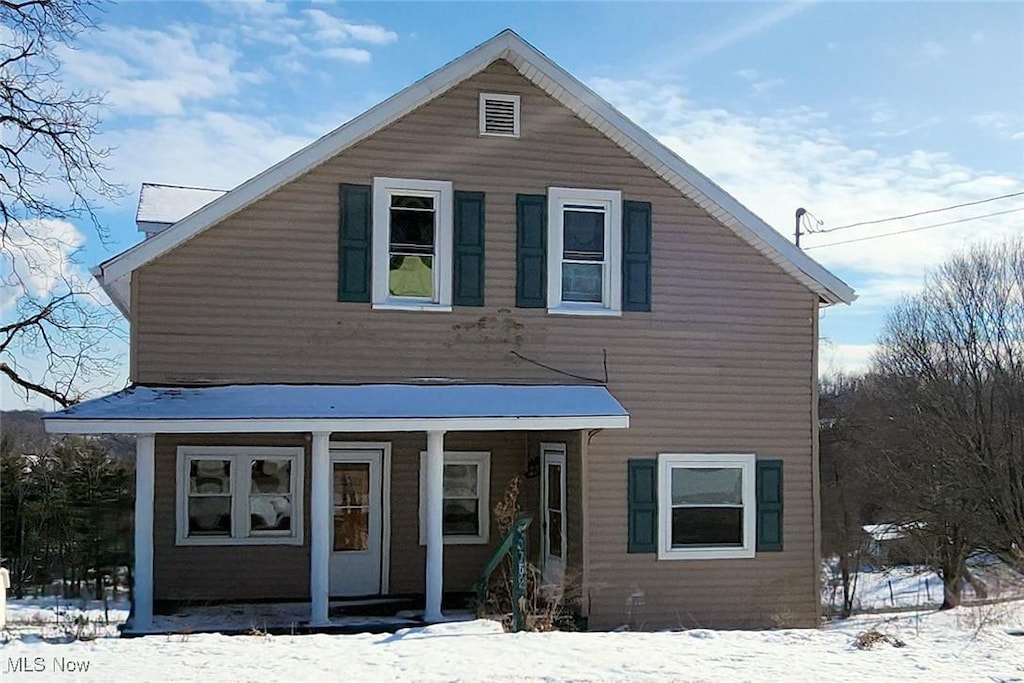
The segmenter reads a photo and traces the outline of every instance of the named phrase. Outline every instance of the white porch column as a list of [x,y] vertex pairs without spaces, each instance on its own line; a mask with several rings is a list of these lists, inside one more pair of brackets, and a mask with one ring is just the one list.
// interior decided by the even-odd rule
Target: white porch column
[[141,631],[151,628],[153,611],[153,547],[154,486],[155,434],[136,434],[136,475],[134,519],[133,615],[132,624],[133,629]]
[[426,590],[424,620],[429,622],[442,621],[441,607],[443,588],[443,471],[444,431],[429,431],[427,435],[426,488],[424,493],[426,500]]
[[328,624],[330,540],[330,526],[332,505],[331,496],[331,473],[329,444],[330,432],[317,432],[312,434],[312,453],[310,511],[311,516],[310,563],[311,625],[323,625]]

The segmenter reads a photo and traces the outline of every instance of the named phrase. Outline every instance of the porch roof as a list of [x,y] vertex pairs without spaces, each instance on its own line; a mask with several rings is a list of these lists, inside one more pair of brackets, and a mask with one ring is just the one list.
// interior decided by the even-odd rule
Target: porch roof
[[568,385],[419,384],[304,385],[259,384],[197,387],[159,387],[138,385],[43,416],[47,431],[54,433],[157,433],[347,431],[512,430],[626,428],[629,423],[628,413],[605,387]]

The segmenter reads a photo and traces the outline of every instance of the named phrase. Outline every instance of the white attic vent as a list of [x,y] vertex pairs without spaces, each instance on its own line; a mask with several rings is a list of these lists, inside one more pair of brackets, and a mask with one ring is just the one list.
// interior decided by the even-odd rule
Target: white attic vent
[[481,93],[479,103],[479,131],[481,135],[519,137],[520,133],[520,95],[515,95],[492,93]]

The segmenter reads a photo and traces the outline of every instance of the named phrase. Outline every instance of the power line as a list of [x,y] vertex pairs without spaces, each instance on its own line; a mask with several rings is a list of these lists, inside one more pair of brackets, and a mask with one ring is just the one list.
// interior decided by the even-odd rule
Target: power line
[[936,228],[1003,215],[1024,211],[1024,207],[1018,207],[1018,208],[971,217],[935,224],[887,233],[879,235],[875,235],[807,247],[804,250],[821,248],[864,241],[882,238]]
[[1016,197],[1024,195],[1024,191],[1017,192],[949,206],[909,214],[905,215],[873,220],[862,221],[830,228],[821,229],[816,231],[818,233],[824,233],[837,231],[860,226],[876,224],[911,218],[929,214],[942,212],[960,208],[982,204],[994,201]]

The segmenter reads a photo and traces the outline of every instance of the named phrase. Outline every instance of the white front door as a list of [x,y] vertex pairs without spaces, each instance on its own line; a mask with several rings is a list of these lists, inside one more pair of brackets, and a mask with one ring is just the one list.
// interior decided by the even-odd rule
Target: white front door
[[541,553],[543,576],[545,583],[560,585],[564,575],[566,548],[566,457],[564,444],[546,444],[541,444],[542,455],[541,484]]
[[330,578],[330,595],[335,597],[376,595],[381,593],[383,526],[383,451],[378,449],[331,450],[332,480],[332,494]]

